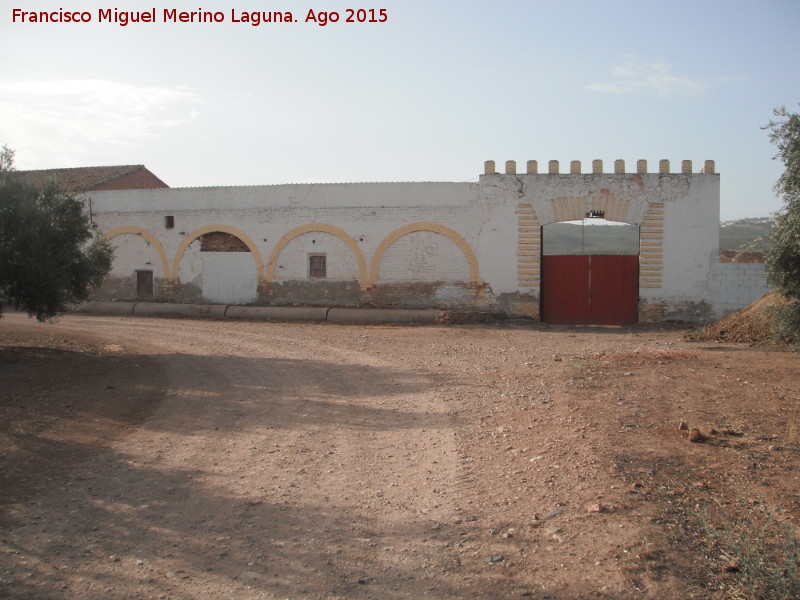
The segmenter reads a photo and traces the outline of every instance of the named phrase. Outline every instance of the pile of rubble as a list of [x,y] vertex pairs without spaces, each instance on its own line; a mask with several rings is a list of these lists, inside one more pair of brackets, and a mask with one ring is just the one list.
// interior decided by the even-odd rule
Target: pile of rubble
[[715,341],[738,342],[754,344],[761,344],[775,342],[774,332],[771,325],[770,308],[787,302],[776,294],[770,292],[749,306],[715,323],[706,326],[692,337],[704,341]]

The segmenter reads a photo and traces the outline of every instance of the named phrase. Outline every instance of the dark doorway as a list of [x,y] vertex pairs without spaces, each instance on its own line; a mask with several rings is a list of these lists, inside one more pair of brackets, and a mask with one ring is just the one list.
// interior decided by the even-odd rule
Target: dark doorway
[[153,272],[148,270],[138,270],[135,272],[136,282],[136,293],[137,297],[153,297]]

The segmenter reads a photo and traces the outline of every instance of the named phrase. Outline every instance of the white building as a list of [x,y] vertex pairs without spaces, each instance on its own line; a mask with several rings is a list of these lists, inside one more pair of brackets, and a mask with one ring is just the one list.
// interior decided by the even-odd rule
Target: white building
[[[524,315],[559,322],[623,323],[665,320],[705,321],[745,306],[765,292],[760,266],[719,262],[719,177],[708,160],[700,173],[693,173],[690,161],[683,161],[680,173],[671,173],[668,162],[662,160],[657,173],[648,173],[645,161],[638,161],[635,173],[626,173],[623,161],[616,161],[612,173],[603,173],[601,161],[594,161],[591,173],[581,173],[580,163],[572,162],[569,174],[560,174],[557,162],[551,160],[546,173],[539,173],[537,163],[529,160],[525,174],[517,174],[515,162],[509,161],[501,175],[490,160],[477,183],[360,183],[87,191],[94,221],[118,249],[107,285],[95,292],[95,299],[291,306],[434,308]],[[587,219],[589,215],[638,227],[639,248],[634,257],[564,259],[544,257],[542,232],[552,223]]]

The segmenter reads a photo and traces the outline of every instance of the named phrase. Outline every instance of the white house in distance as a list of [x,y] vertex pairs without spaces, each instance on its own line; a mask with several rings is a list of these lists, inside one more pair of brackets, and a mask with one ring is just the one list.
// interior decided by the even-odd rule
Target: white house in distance
[[[568,173],[560,173],[558,161],[551,161],[541,173],[537,161],[528,161],[524,174],[509,160],[501,174],[489,160],[477,182],[297,184],[234,187],[86,190],[94,221],[117,248],[113,269],[105,286],[94,293],[97,300],[113,300],[290,306],[433,308],[527,316],[555,323],[629,324],[639,321],[677,320],[699,322],[717,318],[747,305],[764,293],[763,264],[719,263],[720,182],[711,160],[695,173],[689,160],[673,173],[668,161],[660,161],[657,172],[648,172],[646,161],[639,161],[631,173],[619,159],[608,173],[597,160],[586,174],[578,161],[571,162]],[[623,253],[594,253],[580,249],[548,249],[549,225],[563,222],[594,223],[602,220],[630,225],[639,244]]]

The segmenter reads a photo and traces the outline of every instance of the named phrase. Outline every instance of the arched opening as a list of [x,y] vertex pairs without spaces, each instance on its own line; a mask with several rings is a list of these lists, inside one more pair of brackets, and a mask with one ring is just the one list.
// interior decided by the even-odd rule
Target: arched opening
[[540,314],[544,322],[559,324],[583,324],[626,325],[638,322],[639,264],[639,226],[606,220],[602,211],[589,211],[583,220],[552,223],[542,227],[542,269]]
[[257,298],[257,290],[258,272],[248,246],[239,238],[231,233],[220,231],[212,231],[199,236],[196,243],[200,245],[201,279],[202,302],[225,304],[246,304],[254,302]]
[[339,239],[350,251],[357,265],[359,286],[363,290],[367,285],[368,273],[365,259],[362,251],[352,237],[338,227],[320,223],[313,223],[295,228],[283,236],[274,247],[270,255],[265,274],[267,281],[272,282],[280,277],[279,272],[282,266],[277,264],[285,248],[296,239],[311,233],[328,234]]
[[162,245],[158,239],[145,229],[134,226],[121,226],[102,234],[104,238],[112,242],[115,249],[115,255],[111,270],[102,286],[93,292],[92,298],[106,300],[144,300],[163,297],[163,280],[169,276],[169,264]]
[[220,224],[215,224],[202,227],[187,235],[176,253],[173,263],[173,276],[180,280],[181,294],[183,302],[199,302],[229,304],[247,304],[257,301],[258,278],[262,264],[261,254],[249,236],[237,228]]
[[304,232],[285,240],[271,265],[269,287],[270,305],[307,305],[312,306],[355,305],[360,301],[362,292],[360,275],[365,264],[353,250],[346,240],[335,233],[317,230]]
[[481,296],[482,288],[476,255],[466,240],[454,230],[436,223],[418,222],[401,227],[384,238],[373,256],[370,274],[373,298],[379,304],[413,308],[433,305],[445,307],[468,306]]

